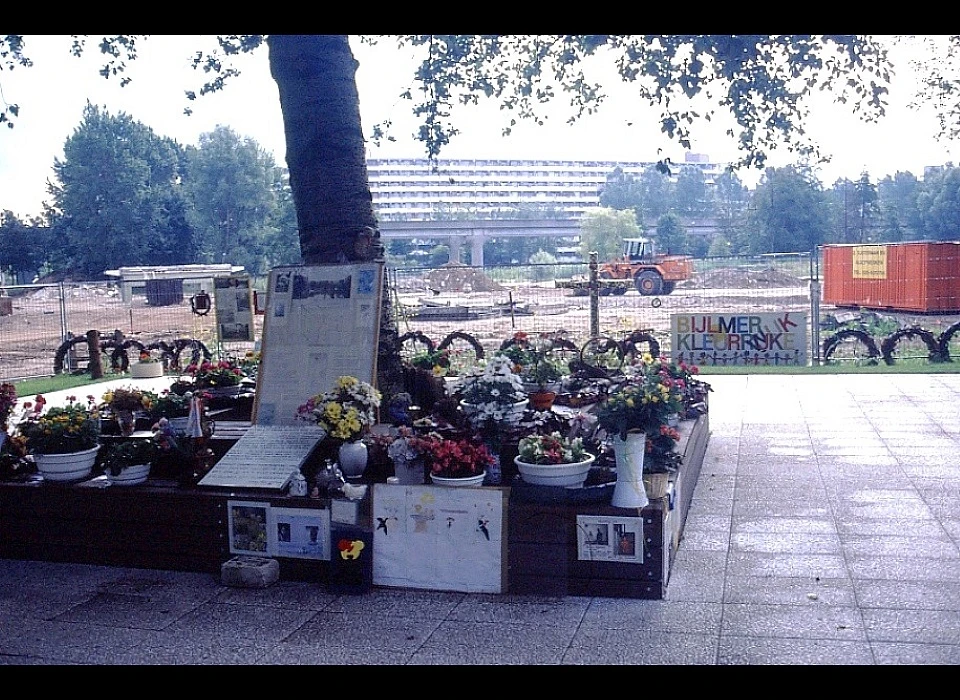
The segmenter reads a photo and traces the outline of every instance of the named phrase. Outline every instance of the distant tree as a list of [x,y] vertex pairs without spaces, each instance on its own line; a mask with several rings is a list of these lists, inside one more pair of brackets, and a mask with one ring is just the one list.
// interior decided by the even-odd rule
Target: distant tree
[[706,181],[702,169],[695,166],[683,166],[679,170],[674,188],[674,209],[679,215],[690,218],[702,217],[712,210],[712,193],[708,191]]
[[48,253],[55,249],[53,236],[39,217],[24,222],[11,211],[5,210],[0,213],[0,271],[12,277],[16,283],[31,283],[47,260]]
[[879,220],[880,208],[876,185],[871,182],[867,172],[863,172],[854,186],[856,222],[855,226],[859,243],[875,242],[876,232],[879,226]]
[[541,249],[530,256],[528,263],[533,267],[533,276],[535,280],[541,281],[555,278],[555,266],[557,262],[556,257],[552,254]]
[[756,254],[776,252],[811,252],[825,241],[825,237],[829,229],[827,200],[818,181],[808,169],[788,166],[781,168],[767,168],[754,193],[745,226],[745,237],[739,241],[740,247],[735,253]]
[[658,220],[660,216],[670,211],[673,206],[673,189],[668,175],[654,165],[650,165],[642,173],[640,177],[640,187],[642,195],[642,215],[637,215],[638,224]]
[[201,134],[197,147],[187,147],[187,168],[186,187],[192,198],[196,227],[201,236],[200,255],[204,262],[240,264],[251,274],[263,275],[269,270],[261,267],[266,260],[265,241],[274,234],[273,227],[278,201],[276,188],[277,168],[272,155],[259,146],[252,138],[242,138],[229,127],[218,126],[211,132]]
[[629,237],[636,237],[640,235],[640,230],[637,224],[635,214],[629,210],[619,211],[607,208],[601,208],[587,213],[580,219],[580,245],[583,258],[587,262],[590,251],[597,251],[600,262],[621,256],[622,240]]
[[687,240],[688,236],[679,216],[672,212],[663,215],[658,219],[655,236],[658,250],[663,253],[679,254],[688,253]]
[[600,206],[617,210],[631,209],[635,212],[637,220],[639,226],[643,227],[643,191],[640,184],[632,174],[625,172],[621,166],[616,166],[613,171],[607,174],[605,183],[599,187],[598,196]]
[[951,167],[929,173],[925,178],[922,193],[918,196],[917,204],[923,223],[925,238],[941,241],[960,240],[960,168]]
[[288,175],[285,168],[274,168],[274,181],[272,186],[276,202],[272,217],[265,228],[262,246],[265,260],[261,268],[266,269],[280,265],[295,265],[301,263],[296,215]]
[[64,158],[54,161],[54,181],[47,185],[54,202],[50,210],[51,226],[76,271],[98,278],[107,270],[123,266],[196,262],[196,238],[185,220],[189,207],[182,187],[184,151],[173,139],[157,136],[150,128],[122,113],[115,116],[88,103],[84,110],[82,122],[64,144]]
[[723,235],[723,234],[715,235],[710,242],[706,255],[710,257],[720,257],[732,255],[733,249],[729,240]]
[[899,171],[894,175],[885,177],[876,184],[880,207],[880,221],[879,240],[889,242],[916,240],[922,238],[923,224],[918,205],[918,199],[922,190],[922,184],[913,173]]
[[749,191],[738,176],[732,171],[726,169],[716,180],[713,201],[713,213],[719,231],[726,238],[726,242],[729,246],[729,240],[741,226],[749,201]]

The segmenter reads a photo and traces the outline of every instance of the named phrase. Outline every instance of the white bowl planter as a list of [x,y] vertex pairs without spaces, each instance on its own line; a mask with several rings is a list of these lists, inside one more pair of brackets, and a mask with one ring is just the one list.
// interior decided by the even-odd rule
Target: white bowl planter
[[524,482],[534,485],[553,486],[569,488],[581,488],[586,480],[595,457],[591,454],[588,459],[580,462],[563,464],[539,464],[524,462],[518,456],[513,459]]
[[123,468],[118,475],[111,474],[109,470],[105,473],[110,485],[123,486],[130,486],[142,484],[146,482],[148,478],[151,466],[148,462],[147,464],[131,465]]
[[87,450],[70,453],[34,454],[33,458],[39,472],[45,481],[58,482],[68,482],[81,480],[90,476],[99,449],[99,445]]
[[163,362],[135,362],[128,367],[132,378],[158,378],[163,376]]

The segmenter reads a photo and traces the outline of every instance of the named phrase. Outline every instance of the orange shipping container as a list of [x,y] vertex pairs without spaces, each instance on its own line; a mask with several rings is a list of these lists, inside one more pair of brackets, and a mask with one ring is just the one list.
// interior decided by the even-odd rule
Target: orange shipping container
[[839,306],[852,306],[883,310],[896,310],[922,312],[947,312],[960,310],[960,242],[918,242],[862,245],[856,244],[828,245],[823,247],[823,302]]

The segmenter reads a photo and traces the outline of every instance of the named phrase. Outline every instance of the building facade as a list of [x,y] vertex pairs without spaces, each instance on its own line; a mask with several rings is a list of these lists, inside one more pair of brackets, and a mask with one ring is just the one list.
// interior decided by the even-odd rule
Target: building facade
[[[506,160],[462,159],[438,160],[435,167],[426,159],[367,159],[367,170],[375,209],[380,222],[437,220],[518,218],[560,218],[579,219],[584,213],[599,206],[599,191],[616,166],[637,177],[655,163],[649,162],[544,160]],[[687,153],[683,166],[701,167],[708,183],[724,171],[724,165],[710,163],[706,155]]]

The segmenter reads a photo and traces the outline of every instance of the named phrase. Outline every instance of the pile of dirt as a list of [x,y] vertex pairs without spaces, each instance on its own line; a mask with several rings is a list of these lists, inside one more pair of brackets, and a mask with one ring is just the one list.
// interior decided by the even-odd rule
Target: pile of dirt
[[475,268],[460,263],[450,262],[430,272],[427,277],[429,288],[436,293],[443,292],[456,292],[460,293],[481,292],[496,292],[505,290],[506,288],[487,277],[480,268]]
[[761,269],[735,268],[720,268],[696,274],[682,285],[686,287],[713,288],[736,288],[743,289],[762,288],[799,287],[806,286],[806,282],[798,277],[772,268]]

